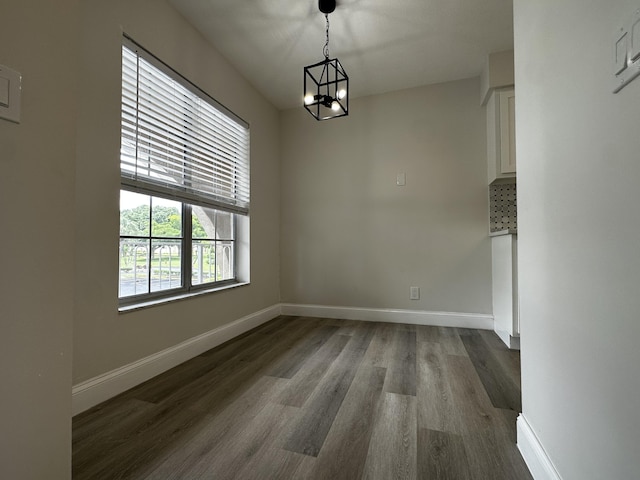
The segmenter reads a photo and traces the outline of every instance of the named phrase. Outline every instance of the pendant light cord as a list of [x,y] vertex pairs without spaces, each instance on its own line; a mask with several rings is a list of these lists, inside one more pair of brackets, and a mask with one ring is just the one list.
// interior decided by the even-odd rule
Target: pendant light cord
[[323,52],[326,60],[327,59],[329,58],[329,18],[328,14],[325,14],[326,22],[326,41],[323,50]]

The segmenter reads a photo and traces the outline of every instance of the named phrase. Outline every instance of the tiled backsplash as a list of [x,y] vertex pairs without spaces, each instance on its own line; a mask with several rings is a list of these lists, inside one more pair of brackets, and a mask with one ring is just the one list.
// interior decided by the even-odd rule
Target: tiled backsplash
[[489,186],[490,206],[490,231],[493,232],[508,229],[512,229],[517,230],[517,199],[516,184],[514,179],[513,183],[509,183],[493,184]]

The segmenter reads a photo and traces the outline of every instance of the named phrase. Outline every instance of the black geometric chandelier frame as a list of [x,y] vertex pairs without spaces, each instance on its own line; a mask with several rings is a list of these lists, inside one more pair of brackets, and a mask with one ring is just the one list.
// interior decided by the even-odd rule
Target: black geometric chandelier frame
[[309,66],[304,67],[304,106],[318,121],[347,116],[349,108],[349,77],[337,58],[329,59],[329,21],[328,14],[334,11],[336,4],[335,0],[319,0],[319,10],[325,14],[326,24],[326,40],[323,50],[324,60]]

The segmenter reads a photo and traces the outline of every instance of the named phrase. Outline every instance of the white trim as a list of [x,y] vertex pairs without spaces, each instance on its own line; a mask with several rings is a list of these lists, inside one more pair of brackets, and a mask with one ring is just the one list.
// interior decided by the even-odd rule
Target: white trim
[[72,389],[72,412],[74,416],[151,378],[233,338],[276,317],[281,314],[281,304],[277,304],[234,321],[124,366],[75,385]]
[[535,480],[561,480],[561,476],[557,471],[534,431],[523,414],[519,414],[517,421],[517,445],[532,475]]
[[494,331],[498,336],[505,344],[509,349],[520,350],[520,337],[511,335],[507,332],[503,330],[494,329]]
[[494,324],[493,316],[488,314],[480,314],[445,312],[436,312],[412,310],[390,309],[378,309],[354,307],[293,304],[283,303],[280,308],[283,315],[288,315],[312,317],[340,319],[410,324],[436,326],[469,328],[493,330]]

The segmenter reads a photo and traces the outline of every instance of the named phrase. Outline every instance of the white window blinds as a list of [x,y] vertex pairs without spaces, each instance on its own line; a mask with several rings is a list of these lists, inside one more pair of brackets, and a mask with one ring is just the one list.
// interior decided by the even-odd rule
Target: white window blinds
[[221,209],[242,214],[248,214],[250,195],[249,145],[249,129],[247,124],[133,42],[125,38],[122,53],[122,86],[121,171],[122,183],[134,189],[195,204]]

